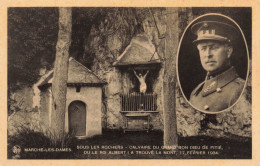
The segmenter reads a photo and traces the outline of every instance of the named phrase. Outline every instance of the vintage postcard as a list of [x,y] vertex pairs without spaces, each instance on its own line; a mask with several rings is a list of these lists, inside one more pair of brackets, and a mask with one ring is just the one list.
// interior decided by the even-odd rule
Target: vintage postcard
[[1,0],[1,63],[1,158],[0,165],[46,165],[51,164],[76,165],[130,165],[143,164],[156,165],[160,164],[171,165],[210,165],[214,164],[235,165],[260,165],[259,154],[259,115],[260,79],[258,75],[260,71],[259,44],[259,13],[260,1],[254,1],[180,1],[175,3],[168,1],[158,3],[154,1],[98,1],[94,4],[89,1],[5,1]]

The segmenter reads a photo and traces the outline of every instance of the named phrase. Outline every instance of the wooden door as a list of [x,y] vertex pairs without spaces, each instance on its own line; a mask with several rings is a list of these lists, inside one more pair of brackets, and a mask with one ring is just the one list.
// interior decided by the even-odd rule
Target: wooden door
[[86,136],[86,104],[80,101],[73,101],[69,106],[68,110],[69,120],[69,134],[72,136]]

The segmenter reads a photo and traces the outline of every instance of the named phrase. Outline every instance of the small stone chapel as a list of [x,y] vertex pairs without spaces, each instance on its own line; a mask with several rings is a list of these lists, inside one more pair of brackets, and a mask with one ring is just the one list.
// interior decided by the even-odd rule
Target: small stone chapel
[[[71,57],[69,60],[68,76],[67,87],[67,96],[65,118],[65,132],[73,137],[84,138],[102,134],[102,128],[101,121],[102,111],[101,113],[102,105],[102,86],[106,83],[102,80],[90,70],[80,63]],[[38,84],[38,88],[40,89],[40,101],[39,114],[41,121],[47,128],[52,125],[50,120],[52,115],[52,93],[51,88],[53,76],[53,71],[51,71],[43,77]]]

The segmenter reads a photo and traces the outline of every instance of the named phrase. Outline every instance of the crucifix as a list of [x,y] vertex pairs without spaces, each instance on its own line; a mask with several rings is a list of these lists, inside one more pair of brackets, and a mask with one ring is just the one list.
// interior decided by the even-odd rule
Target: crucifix
[[144,94],[145,92],[146,94],[147,86],[145,80],[147,75],[149,72],[149,71],[148,69],[145,75],[142,75],[140,72],[138,76],[135,70],[133,70],[133,71],[135,75],[138,79],[140,84],[140,93]]

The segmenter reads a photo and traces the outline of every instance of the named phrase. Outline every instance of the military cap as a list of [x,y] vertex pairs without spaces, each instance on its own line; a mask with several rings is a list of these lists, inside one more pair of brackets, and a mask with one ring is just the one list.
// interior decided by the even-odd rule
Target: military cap
[[236,30],[236,28],[231,25],[230,24],[217,21],[200,21],[202,22],[195,23],[191,28],[192,34],[193,32],[196,36],[197,34],[197,39],[193,41],[193,43],[197,43],[201,41],[206,41],[210,40],[211,41],[215,41],[231,43],[235,34],[234,33]]

